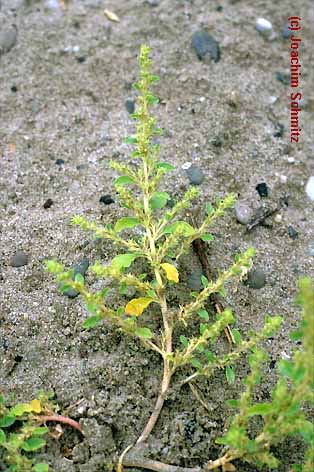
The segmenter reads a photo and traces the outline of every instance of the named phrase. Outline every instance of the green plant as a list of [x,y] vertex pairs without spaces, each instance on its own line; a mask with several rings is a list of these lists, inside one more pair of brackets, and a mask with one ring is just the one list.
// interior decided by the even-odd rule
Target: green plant
[[[115,256],[108,266],[96,261],[91,269],[98,278],[111,278],[113,288],[117,288],[122,296],[131,285],[139,295],[117,308],[113,307],[105,300],[109,292],[108,287],[96,293],[89,292],[83,277],[79,274],[74,277],[72,271],[65,271],[63,265],[56,261],[46,261],[47,269],[56,275],[62,292],[72,287],[81,294],[91,315],[83,324],[86,329],[94,327],[104,319],[123,332],[138,339],[145,347],[153,350],[161,356],[163,363],[163,376],[158,397],[152,413],[135,446],[129,446],[120,457],[118,470],[122,471],[122,465],[140,467],[168,472],[183,471],[198,472],[202,469],[184,469],[141,458],[140,446],[147,441],[158,419],[175,372],[182,367],[190,367],[191,373],[180,384],[188,383],[193,388],[193,379],[202,376],[210,377],[216,369],[225,369],[228,383],[234,381],[234,363],[246,353],[251,353],[252,374],[247,381],[247,388],[256,381],[257,371],[263,356],[257,346],[260,342],[273,334],[281,326],[280,316],[266,317],[265,325],[260,333],[251,333],[248,340],[243,340],[237,330],[232,331],[235,343],[227,354],[215,355],[211,349],[219,336],[228,325],[235,321],[229,308],[218,314],[213,321],[205,308],[205,304],[214,292],[223,294],[225,284],[232,278],[243,279],[251,267],[254,251],[250,247],[244,254],[237,256],[233,265],[227,270],[220,273],[214,282],[202,277],[203,290],[192,292],[190,302],[181,306],[172,306],[167,298],[169,286],[179,283],[179,274],[176,264],[181,255],[189,251],[194,240],[210,241],[213,237],[208,231],[213,222],[234,204],[235,199],[232,194],[217,202],[214,208],[210,203],[206,207],[206,215],[200,227],[196,228],[184,220],[178,219],[179,214],[191,205],[192,200],[197,196],[197,190],[193,187],[171,208],[167,207],[168,193],[159,189],[163,175],[174,169],[169,163],[159,161],[159,145],[152,142],[154,136],[161,134],[161,129],[156,126],[156,119],[150,115],[150,108],[159,100],[151,93],[150,86],[160,79],[150,73],[149,47],[142,46],[140,56],[140,81],[133,86],[139,91],[136,111],[132,116],[136,121],[136,134],[126,138],[125,143],[136,146],[131,156],[138,164],[134,166],[112,162],[111,167],[121,174],[115,181],[115,186],[119,194],[121,203],[127,214],[116,222],[114,226],[108,224],[103,227],[88,221],[82,216],[75,216],[72,221],[84,230],[92,231],[96,238],[108,238],[114,246],[121,247],[126,251]],[[222,441],[230,447],[230,454],[207,465],[201,470],[209,470],[222,466],[227,470],[232,470],[231,457],[249,458],[226,435]],[[155,305],[159,310],[162,329],[154,329],[155,323],[148,316],[147,308]],[[144,265],[144,272],[137,275],[132,272],[132,264],[139,260]],[[240,410],[240,420],[234,419],[232,428],[236,429],[238,421],[245,421],[244,413]],[[193,335],[191,329],[198,319],[198,332]],[[137,227],[137,232],[130,236],[130,229]],[[251,391],[244,398],[251,395]]]
[[43,394],[39,394],[39,399],[35,399],[28,403],[20,403],[9,408],[6,404],[3,396],[0,394],[0,467],[2,454],[4,463],[8,465],[8,471],[13,472],[26,472],[30,471],[37,472],[48,472],[48,465],[44,463],[35,463],[34,458],[28,457],[27,453],[33,452],[44,447],[46,443],[43,437],[49,430],[48,428],[39,426],[38,421],[38,415],[46,408],[47,400]]

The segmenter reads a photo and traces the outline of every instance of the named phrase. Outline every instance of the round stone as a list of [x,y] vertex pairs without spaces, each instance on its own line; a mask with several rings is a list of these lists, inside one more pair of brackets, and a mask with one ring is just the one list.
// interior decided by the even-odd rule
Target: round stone
[[129,114],[133,114],[135,110],[135,104],[134,100],[128,99],[125,101],[125,105],[126,109],[127,110]]
[[187,174],[191,185],[199,185],[203,182],[204,178],[204,174],[202,170],[196,166],[192,165],[186,171]]
[[314,176],[310,176],[307,182],[305,189],[306,193],[311,200],[314,201]]
[[255,28],[256,26],[256,30],[264,36],[270,36],[272,32],[272,23],[268,20],[264,18],[257,18]]
[[259,268],[255,269],[254,269],[249,272],[248,277],[246,283],[250,288],[256,289],[260,289],[264,287],[266,283],[266,276],[263,270]]
[[12,256],[10,260],[10,265],[13,267],[19,267],[27,265],[28,261],[28,256],[26,253],[22,252],[18,252]]
[[243,202],[238,201],[235,205],[235,210],[236,218],[238,222],[244,225],[248,224],[251,220],[253,216],[253,211],[251,207],[244,202]]
[[201,268],[197,268],[188,276],[187,283],[188,288],[195,291],[200,291],[203,287],[202,285],[201,278],[203,274],[203,272]]

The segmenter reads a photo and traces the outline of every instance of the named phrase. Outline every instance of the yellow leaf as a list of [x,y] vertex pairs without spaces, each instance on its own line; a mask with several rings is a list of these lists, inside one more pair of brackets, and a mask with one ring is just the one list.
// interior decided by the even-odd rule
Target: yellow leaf
[[120,20],[118,16],[113,12],[107,9],[105,9],[104,12],[105,16],[111,21],[115,22],[119,22]]
[[179,281],[179,274],[175,266],[172,265],[168,263],[164,263],[160,265],[164,270],[166,272],[166,276],[168,280],[173,281],[176,283],[180,282]]
[[134,315],[138,316],[142,314],[144,310],[153,300],[152,298],[136,298],[138,299],[133,299],[126,305],[125,309],[125,313],[129,315]]
[[35,399],[31,401],[30,404],[31,407],[33,412],[38,413],[40,413],[42,409],[41,406],[40,401],[36,399]]

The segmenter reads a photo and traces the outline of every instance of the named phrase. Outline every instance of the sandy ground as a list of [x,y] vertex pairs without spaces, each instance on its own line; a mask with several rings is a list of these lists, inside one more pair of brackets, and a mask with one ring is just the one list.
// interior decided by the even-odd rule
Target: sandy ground
[[[86,242],[90,236],[69,225],[72,215],[81,214],[100,222],[113,222],[121,213],[112,181],[116,175],[108,166],[110,158],[122,162],[128,159],[128,148],[121,139],[134,130],[124,100],[136,98],[131,85],[137,77],[137,54],[141,43],[151,45],[155,72],[162,78],[155,91],[162,102],[155,111],[164,130],[161,156],[176,167],[175,173],[163,184],[165,189],[179,199],[190,184],[182,165],[191,161],[206,174],[192,212],[202,214],[204,203],[233,192],[256,209],[262,203],[255,186],[266,181],[270,195],[262,201],[274,207],[286,195],[288,204],[269,221],[270,227],[259,226],[250,232],[238,223],[233,210],[212,229],[216,239],[211,245],[210,262],[214,268],[227,269],[236,253],[254,245],[256,249],[255,265],[266,273],[266,285],[258,291],[244,285],[228,291],[226,301],[237,317],[237,328],[244,332],[262,327],[265,314],[283,314],[285,321],[280,334],[267,344],[272,361],[291,354],[293,346],[287,334],[298,325],[299,311],[293,304],[298,278],[305,274],[314,275],[314,205],[305,193],[306,181],[314,172],[313,149],[313,79],[310,68],[313,48],[313,4],[309,1],[189,1],[161,0],[155,8],[143,0],[118,0],[109,2],[94,0],[69,1],[66,9],[51,8],[43,1],[2,0],[0,12],[1,33],[15,23],[18,32],[15,46],[0,56],[1,77],[0,170],[1,293],[0,330],[0,388],[17,401],[35,397],[38,389],[53,390],[61,411],[84,423],[86,438],[68,429],[58,441],[51,439],[43,457],[55,472],[87,472],[110,471],[112,463],[126,446],[135,441],[148,418],[157,392],[161,371],[159,358],[108,326],[84,333],[80,327],[87,314],[79,298],[71,300],[60,294],[52,277],[44,271],[43,262],[45,258],[57,258],[69,267],[83,258],[108,260],[113,254],[109,242],[98,245]],[[210,413],[192,396],[188,387],[171,392],[150,443],[151,456],[173,464],[193,467],[219,455],[219,447],[213,442],[222,431],[230,411],[224,401],[235,397],[241,389],[241,373],[248,372],[245,361],[239,365],[236,382],[232,387],[227,385],[223,373],[219,373],[209,382],[200,382],[199,386],[208,403]],[[298,15],[303,19],[301,48],[303,108],[301,115],[302,133],[298,144],[290,143],[289,128],[290,88],[277,80],[276,73],[289,71],[290,43],[280,35],[289,15]],[[191,45],[192,32],[206,28],[220,44],[222,58],[216,63],[199,61]],[[279,470],[284,472],[303,455],[299,442],[287,441],[276,452],[283,462]],[[276,37],[269,41],[255,30],[256,17],[264,17],[272,22]],[[181,262],[182,293],[188,276],[199,264],[192,254]],[[275,378],[275,369],[266,370],[266,381],[256,397],[267,399]],[[11,257],[21,250],[29,256],[27,266],[11,267]],[[110,22],[103,14],[104,7],[114,11],[121,20],[116,23]],[[103,194],[110,194],[116,203],[106,206],[98,201]],[[278,122],[286,127],[282,137],[274,137]],[[241,471],[254,471],[254,467],[238,464]],[[294,239],[288,235],[290,225],[299,235]],[[86,279],[93,289],[99,284],[90,276]],[[45,210],[44,203],[50,198],[53,204]],[[271,105],[271,96],[279,98]]]

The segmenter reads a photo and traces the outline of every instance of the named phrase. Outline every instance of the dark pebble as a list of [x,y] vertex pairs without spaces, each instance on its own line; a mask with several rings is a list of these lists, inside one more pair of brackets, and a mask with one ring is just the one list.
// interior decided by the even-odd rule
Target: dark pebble
[[197,268],[188,276],[187,283],[188,288],[195,291],[200,291],[203,287],[201,280],[202,275],[204,275],[202,270],[201,268]]
[[49,209],[53,204],[53,200],[50,198],[48,198],[43,205],[44,210],[45,209]]
[[160,1],[161,0],[147,0],[147,2],[150,6],[154,7],[159,5]]
[[[76,274],[81,274],[84,278],[85,276],[89,266],[89,261],[87,258],[83,258],[80,262],[72,266],[73,274],[73,279],[74,281]],[[76,297],[80,294],[75,289],[71,288],[62,293],[64,295],[71,299]]]
[[290,83],[290,74],[284,73],[278,71],[277,73],[276,71],[276,78],[277,80],[285,85],[289,85]]
[[279,138],[283,137],[285,129],[284,125],[280,123],[277,123],[275,129],[275,133],[274,131],[273,137],[278,138]]
[[125,106],[129,114],[133,114],[135,110],[135,104],[134,100],[128,99],[125,102]]
[[259,196],[263,198],[268,196],[268,189],[266,183],[262,182],[263,183],[259,183],[256,187],[257,193],[258,191]]
[[27,265],[28,261],[28,256],[26,253],[22,252],[18,252],[10,258],[10,265],[13,267],[19,267]]
[[14,93],[15,93],[19,90],[18,89],[16,85],[12,85],[11,87],[11,91]]
[[294,240],[298,238],[298,232],[290,225],[287,229],[288,234],[290,238]]
[[262,269],[254,269],[249,272],[248,277],[245,283],[247,285],[251,288],[256,289],[260,289],[264,287],[266,283],[266,276]]
[[86,61],[86,57],[84,56],[77,56],[76,59],[78,63],[82,63]]
[[290,37],[293,33],[289,28],[289,24],[285,24],[282,29],[281,33],[283,38],[285,39],[289,39]]
[[219,43],[210,35],[205,31],[196,31],[192,36],[192,45],[195,50],[197,55],[200,60],[204,60],[208,57],[214,61],[214,62],[218,62],[220,59],[220,50]]
[[57,159],[56,159],[55,163],[60,166],[64,164],[65,162],[63,159],[59,158]]
[[204,174],[202,170],[196,166],[192,165],[191,167],[186,170],[189,180],[192,185],[199,185],[203,182],[204,178]]
[[112,195],[107,194],[102,196],[101,196],[99,200],[99,202],[104,204],[107,205],[114,203],[114,201],[111,196]]

